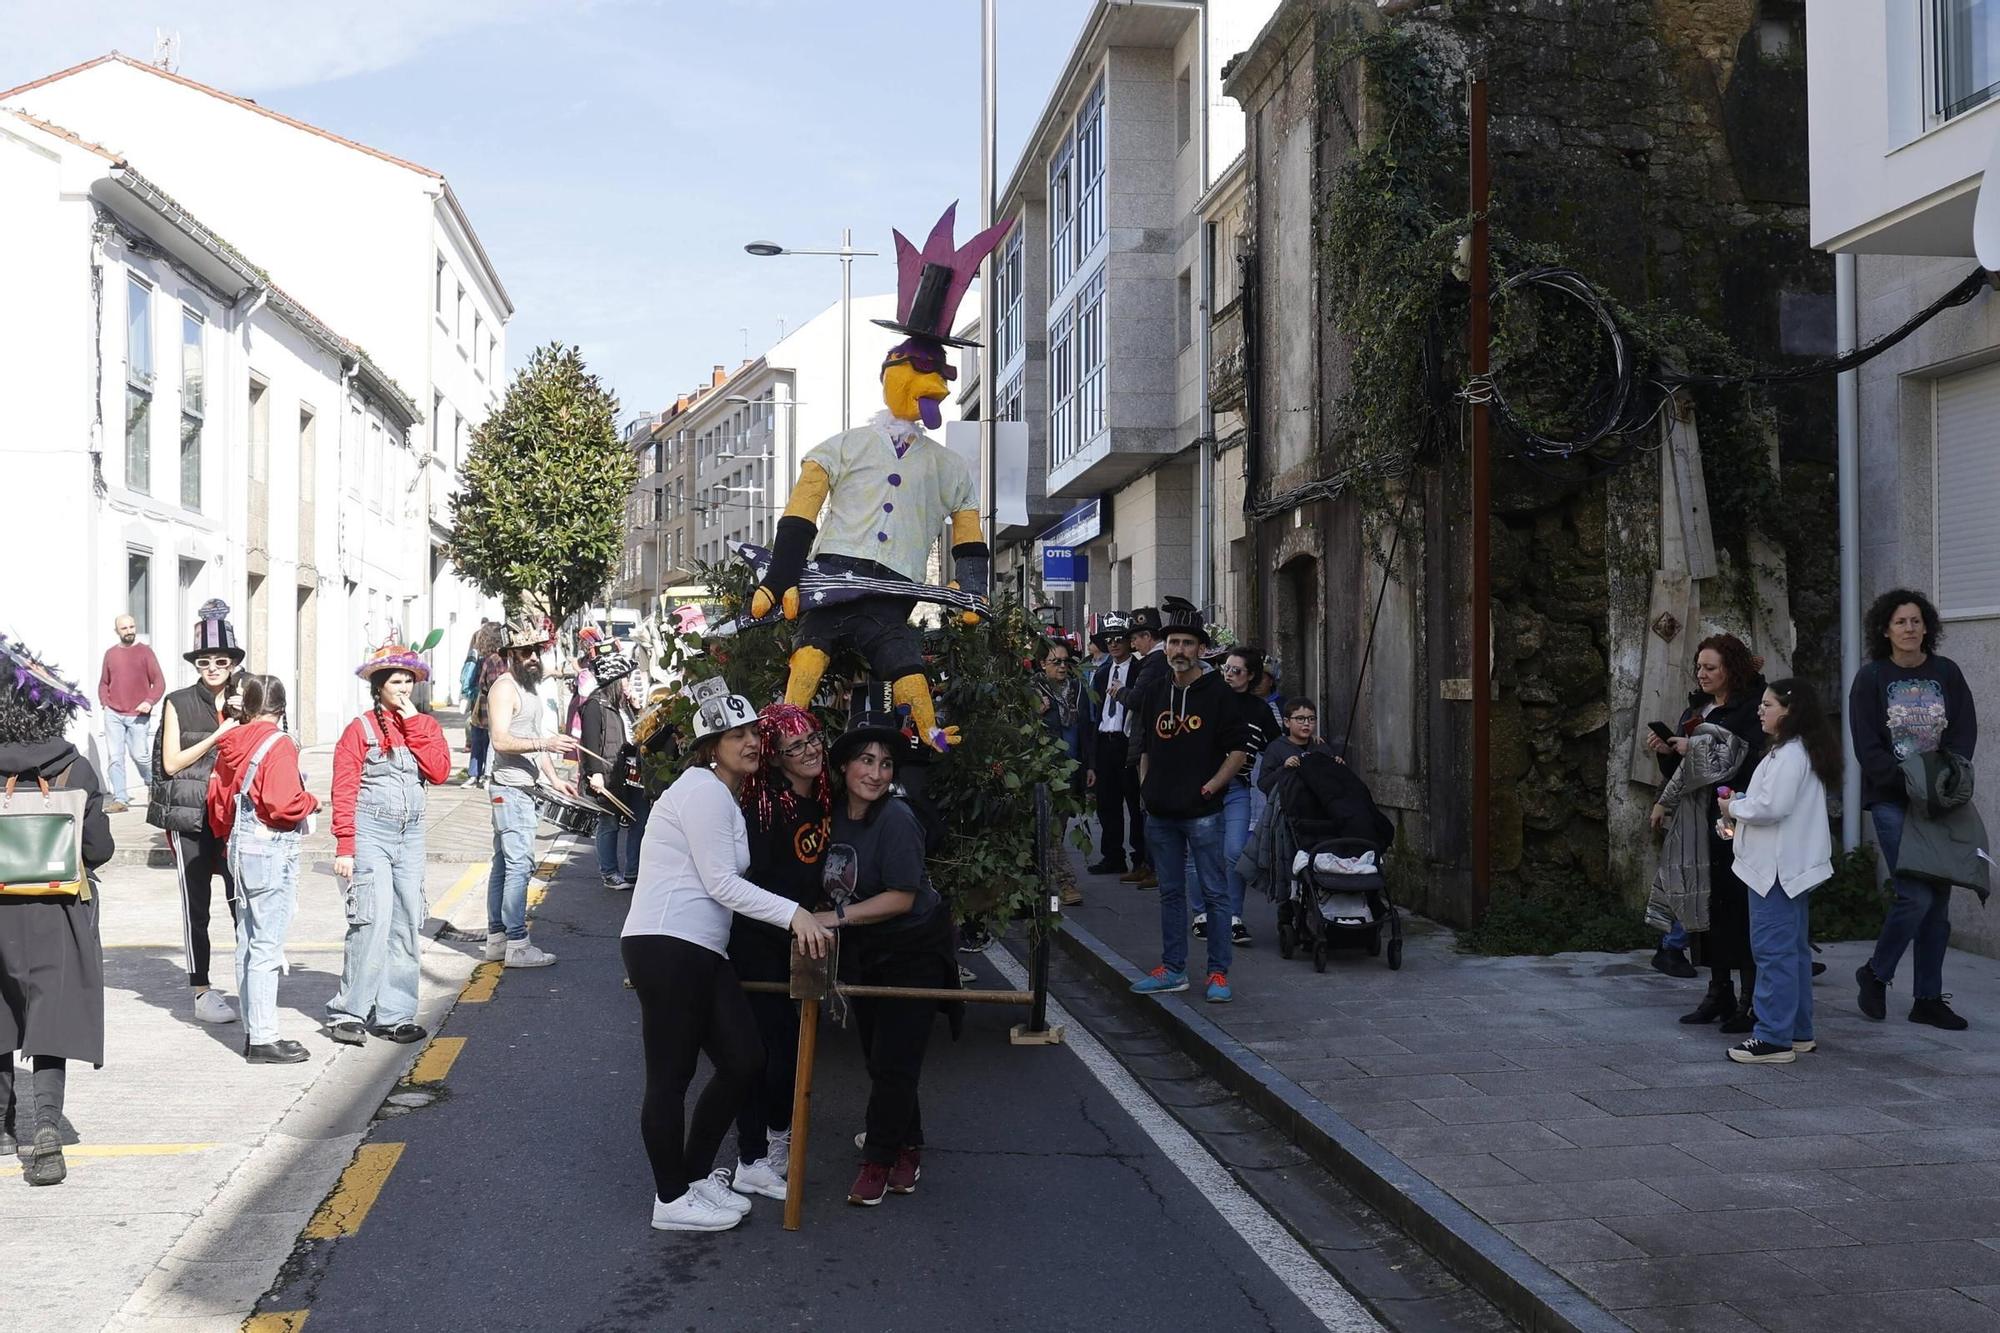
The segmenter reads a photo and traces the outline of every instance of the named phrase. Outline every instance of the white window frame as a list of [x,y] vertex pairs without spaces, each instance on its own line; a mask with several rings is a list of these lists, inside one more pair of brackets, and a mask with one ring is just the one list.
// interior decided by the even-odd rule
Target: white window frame
[[1079,267],[1104,237],[1106,229],[1105,174],[1106,147],[1105,82],[1101,75],[1078,114],[1075,133],[1075,172],[1076,219],[1074,238],[1075,263]]
[[[1993,364],[1949,376],[1938,377],[1931,382],[1930,420],[1932,477],[1932,517],[1931,582],[1940,618],[1949,621],[2000,618],[2000,601],[1987,605],[1954,605],[1951,590],[1944,579],[1943,552],[1948,542],[1966,534],[1958,531],[1947,534],[1945,509],[1948,496],[1978,496],[1978,490],[1965,485],[1963,476],[1947,477],[1947,462],[1939,427],[1938,397],[1947,384],[1971,375],[1994,376],[1994,399],[2000,403],[2000,364]],[[2000,469],[2000,418],[1989,418],[1994,421],[1989,438],[1979,442],[1978,455]],[[1965,529],[1980,536],[1992,530],[1991,513],[1979,512],[1965,516]],[[2000,489],[2000,479],[1996,479],[1996,489]]]
[[1108,423],[1105,401],[1107,348],[1106,329],[1106,274],[1102,265],[1083,285],[1076,302],[1074,370],[1075,380],[1076,447],[1080,450],[1087,447],[1103,433]]
[[[205,450],[205,407],[208,390],[205,338],[206,321],[200,312],[183,303],[180,341],[182,370],[181,379],[181,430],[177,438],[180,500],[182,507],[196,513],[202,512],[203,458]],[[188,336],[191,325],[194,329],[193,354],[195,374],[192,390],[190,386]],[[193,430],[192,470],[189,465],[188,431]],[[190,470],[192,474],[193,498],[189,497]]]
[[[1958,105],[1946,106],[1942,65],[1944,26],[1940,20],[1941,8],[1953,0],[1921,0],[1918,7],[1920,34],[1922,105],[1922,122],[1925,129],[1932,129],[1981,109],[2000,98],[2000,66],[1993,70],[1994,80],[1981,89],[1962,94]],[[1985,12],[1991,22],[2000,26],[2000,4],[1993,0],[1966,0]]]
[[1074,148],[1073,139],[1066,133],[1062,143],[1050,159],[1046,205],[1049,233],[1049,259],[1048,294],[1051,302],[1061,293],[1075,272],[1075,255],[1073,249],[1073,230],[1076,202]]

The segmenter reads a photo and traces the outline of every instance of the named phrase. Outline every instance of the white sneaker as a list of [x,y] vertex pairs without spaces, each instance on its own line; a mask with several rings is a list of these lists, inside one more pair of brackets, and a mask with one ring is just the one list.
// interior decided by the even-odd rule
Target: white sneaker
[[483,957],[485,961],[501,961],[505,959],[508,941],[504,932],[487,934]]
[[528,940],[508,941],[505,951],[505,965],[508,969],[546,967],[558,961],[555,955],[542,951]]
[[748,1199],[734,1192],[730,1186],[730,1172],[725,1168],[716,1168],[704,1179],[693,1183],[690,1187],[691,1191],[700,1193],[718,1207],[733,1211],[740,1217],[750,1213],[752,1206]]
[[788,1178],[789,1157],[792,1134],[788,1128],[781,1131],[773,1131],[768,1134],[768,1149],[764,1161],[780,1178]]
[[755,1162],[745,1163],[739,1162],[734,1171],[730,1186],[731,1190],[738,1195],[760,1195],[767,1198],[782,1199],[786,1197],[786,1181],[773,1170],[768,1157]]
[[197,995],[194,1006],[195,1017],[202,1022],[219,1025],[237,1022],[239,1014],[227,996],[215,989],[211,988],[202,991]]
[[669,1203],[656,1198],[653,1205],[651,1223],[652,1228],[665,1231],[686,1231],[711,1232],[731,1229],[742,1220],[742,1214],[731,1208],[714,1203],[696,1187],[690,1187],[683,1195]]

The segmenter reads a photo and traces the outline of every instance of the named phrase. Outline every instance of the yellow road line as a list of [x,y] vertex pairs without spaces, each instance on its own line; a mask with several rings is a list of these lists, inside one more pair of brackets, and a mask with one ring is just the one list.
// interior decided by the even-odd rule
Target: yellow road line
[[482,962],[477,966],[461,992],[460,1003],[483,1003],[491,1000],[504,970],[503,964],[499,962]]
[[551,860],[546,860],[538,864],[535,870],[535,875],[544,880],[550,880],[559,872],[560,864]]
[[443,1081],[465,1045],[466,1037],[439,1036],[432,1039],[415,1063],[405,1081],[412,1084],[433,1083]]
[[491,863],[487,861],[471,864],[432,909],[431,914],[442,920],[449,920],[451,912],[474,884],[489,876]]
[[531,884],[527,893],[527,905],[530,910],[539,908],[545,900],[547,892],[547,886],[542,884]]
[[309,1311],[292,1311],[254,1314],[247,1318],[242,1328],[242,1333],[298,1333],[308,1319]]
[[401,1143],[363,1144],[304,1231],[305,1239],[324,1240],[358,1233],[406,1146]]
[[[144,1143],[140,1144],[80,1144],[64,1147],[65,1158],[89,1158],[102,1159],[183,1155],[208,1151],[224,1146],[220,1143]],[[0,1165],[0,1174],[18,1171],[18,1164]]]

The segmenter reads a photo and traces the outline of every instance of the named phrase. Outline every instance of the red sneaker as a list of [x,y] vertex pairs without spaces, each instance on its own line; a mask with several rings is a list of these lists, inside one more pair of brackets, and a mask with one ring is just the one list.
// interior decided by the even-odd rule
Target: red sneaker
[[877,1206],[882,1200],[887,1188],[891,1169],[888,1165],[864,1161],[850,1189],[846,1200],[851,1204],[865,1206]]
[[921,1148],[905,1148],[900,1151],[896,1162],[890,1167],[887,1178],[887,1190],[900,1195],[914,1194],[921,1175]]

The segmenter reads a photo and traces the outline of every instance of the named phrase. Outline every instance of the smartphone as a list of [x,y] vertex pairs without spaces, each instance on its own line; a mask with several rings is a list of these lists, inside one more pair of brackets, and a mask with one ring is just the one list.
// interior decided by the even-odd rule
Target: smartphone
[[1669,742],[1674,738],[1675,732],[1663,722],[1654,721],[1647,724],[1649,728],[1662,742]]

